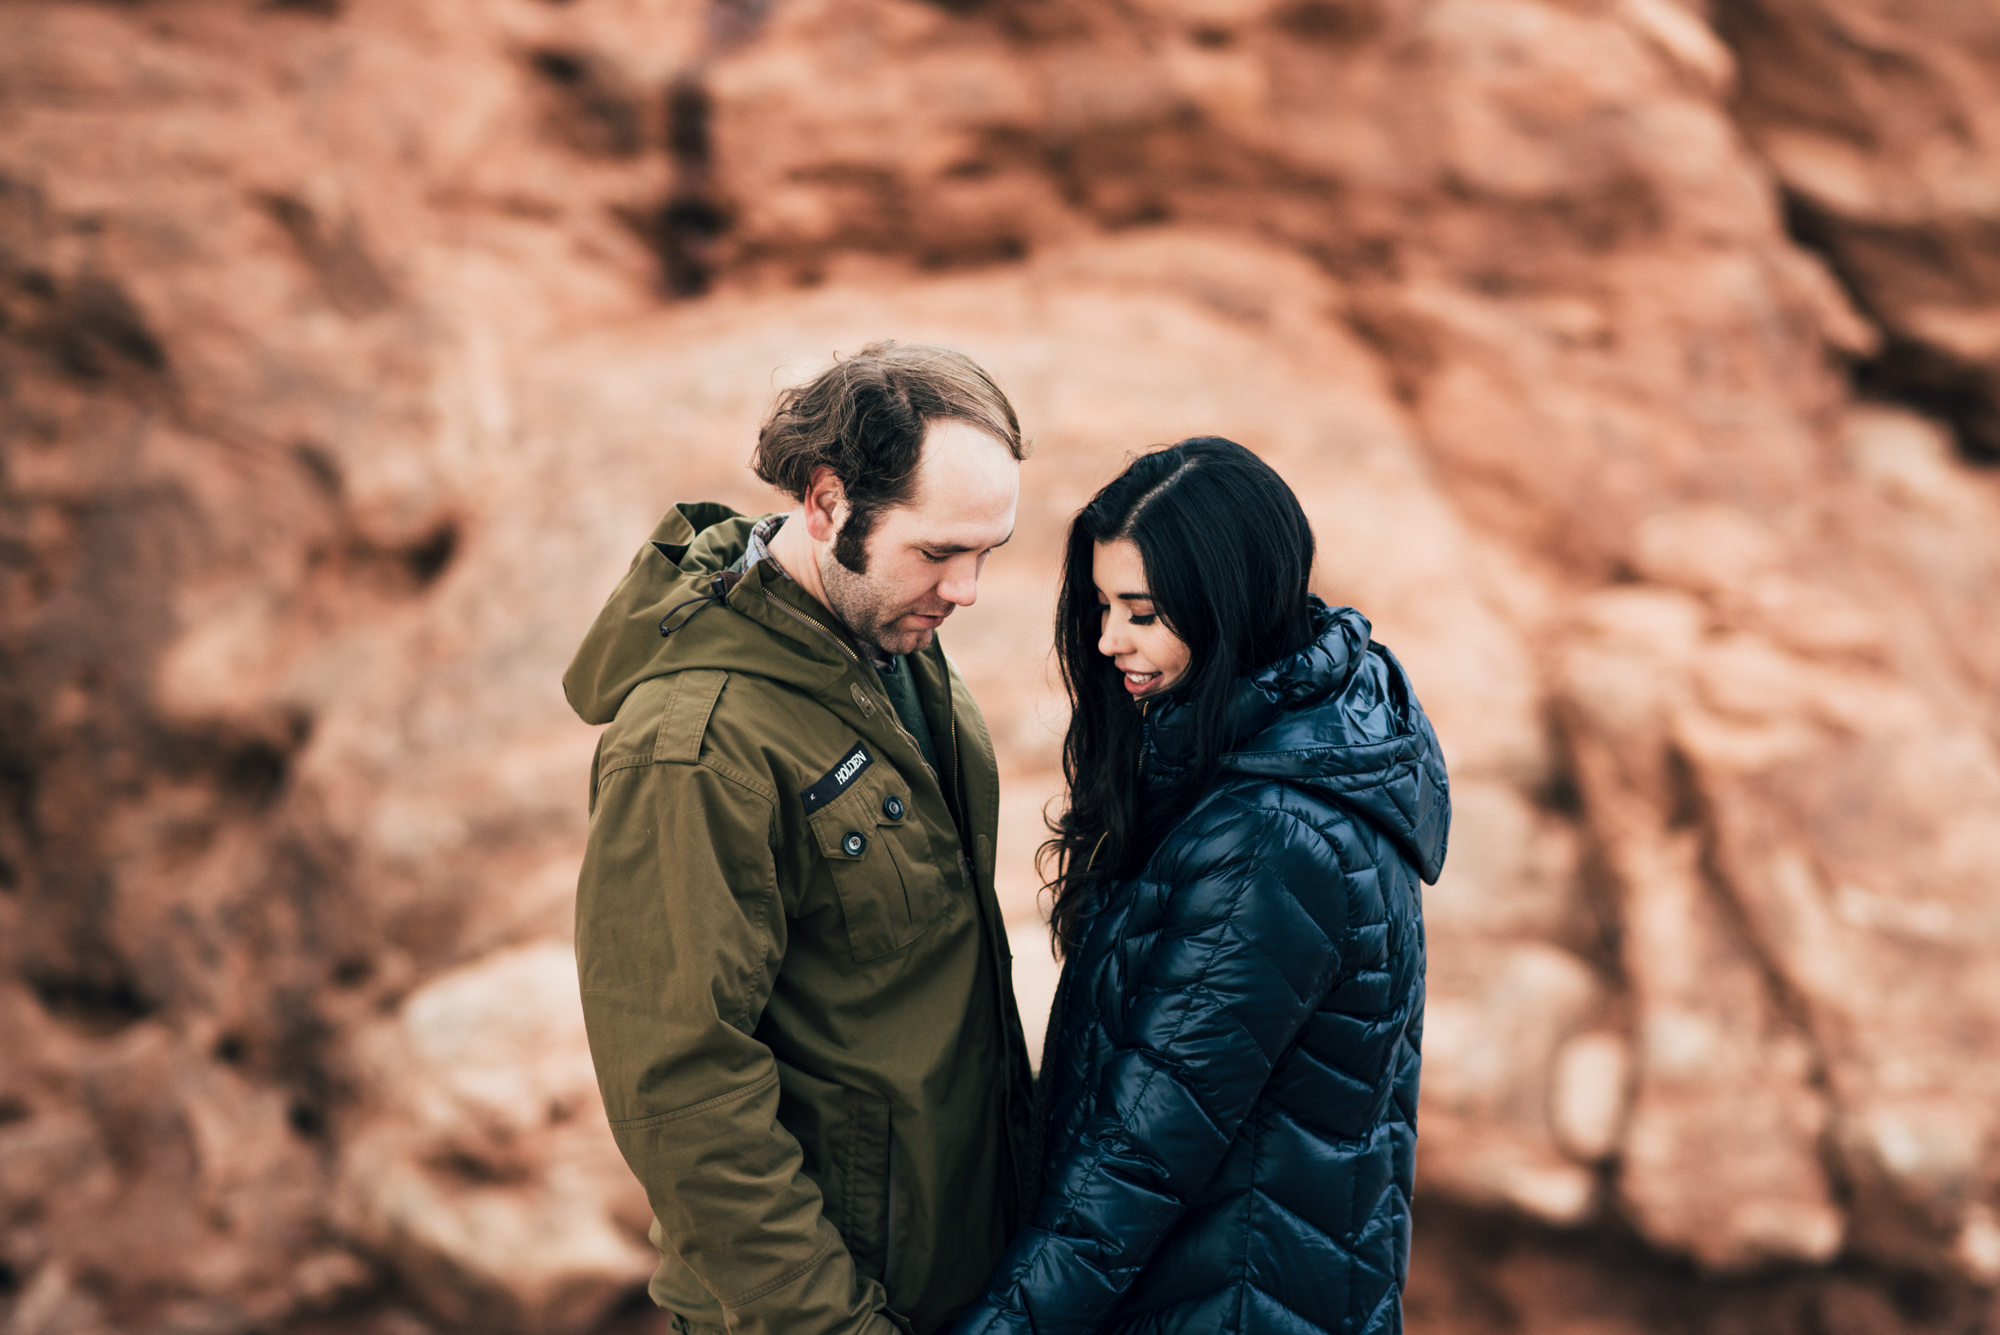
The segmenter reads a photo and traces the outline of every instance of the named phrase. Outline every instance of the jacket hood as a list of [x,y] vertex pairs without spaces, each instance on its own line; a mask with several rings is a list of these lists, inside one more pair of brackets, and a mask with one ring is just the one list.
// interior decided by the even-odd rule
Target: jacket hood
[[[747,551],[751,532],[759,519],[713,503],[682,503],[667,511],[586,634],[562,680],[567,700],[586,724],[610,723],[631,691],[645,679],[691,669],[712,668],[789,680],[812,691],[830,684],[847,669],[838,637],[811,601],[763,561],[737,576],[731,569]],[[773,653],[775,634],[790,652]]]
[[[1404,670],[1386,647],[1372,642],[1370,622],[1354,608],[1329,608],[1316,597],[1311,600],[1316,636],[1308,646],[1237,681],[1224,718],[1228,746],[1220,765],[1224,772],[1280,779],[1313,789],[1380,828],[1406,852],[1426,882],[1435,882],[1446,859],[1450,813],[1448,781],[1440,745]],[[1187,701],[1169,696],[1153,709],[1146,725],[1146,773],[1168,779],[1192,761],[1195,742],[1195,713]]]

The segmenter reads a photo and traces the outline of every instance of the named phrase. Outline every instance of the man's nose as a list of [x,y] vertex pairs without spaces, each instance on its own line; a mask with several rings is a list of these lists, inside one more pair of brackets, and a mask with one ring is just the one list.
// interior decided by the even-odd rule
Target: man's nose
[[980,564],[967,553],[963,558],[955,558],[948,563],[946,573],[937,586],[938,595],[948,602],[957,606],[972,606],[976,601],[976,589]]

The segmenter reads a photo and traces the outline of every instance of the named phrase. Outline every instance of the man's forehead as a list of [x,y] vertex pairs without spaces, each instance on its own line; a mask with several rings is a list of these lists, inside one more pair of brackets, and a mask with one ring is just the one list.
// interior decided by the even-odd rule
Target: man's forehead
[[1011,531],[1019,493],[1020,469],[1010,450],[981,429],[959,421],[935,423],[927,438],[917,477],[907,500],[892,511],[906,540],[919,543],[966,547],[994,545]]
[[1015,519],[1015,497],[1009,496],[1002,505],[973,508],[947,504],[927,507],[913,504],[898,507],[886,513],[881,528],[892,533],[895,539],[909,545],[932,550],[981,550],[998,545],[1011,537]]
[[1008,446],[980,427],[954,420],[943,420],[932,423],[927,429],[918,462],[913,494],[920,496],[927,492],[964,490],[967,486],[993,487],[1018,485],[1019,461]]

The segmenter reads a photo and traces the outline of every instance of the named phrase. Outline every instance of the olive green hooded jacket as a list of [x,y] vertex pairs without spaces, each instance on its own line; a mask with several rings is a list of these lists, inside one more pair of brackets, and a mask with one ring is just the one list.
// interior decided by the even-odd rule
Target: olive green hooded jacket
[[693,1329],[776,1335],[931,1331],[976,1296],[1018,1224],[1030,1083],[1000,911],[991,888],[999,785],[990,740],[966,685],[936,646],[908,658],[941,763],[935,774],[897,717],[872,665],[829,613],[766,559],[735,575],[755,520],[714,504],[684,504],[667,513],[583,641],[563,681],[571,705],[602,732],[592,770],[590,836],[578,886],[576,947],[590,1046],[616,1143],[650,1196],[661,1263],[650,1292]]

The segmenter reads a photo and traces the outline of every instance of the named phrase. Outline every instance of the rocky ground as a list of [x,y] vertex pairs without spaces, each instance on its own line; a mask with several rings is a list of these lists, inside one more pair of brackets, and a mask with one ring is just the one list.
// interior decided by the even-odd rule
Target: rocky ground
[[986,704],[1007,781],[1003,884],[1031,1013],[1051,987],[1030,862],[1062,722],[1046,659],[1053,560],[1066,516],[1136,448],[1200,431],[1242,439],[1293,481],[1317,527],[1322,592],[1363,608],[1413,672],[1450,756],[1457,813],[1450,867],[1427,903],[1433,955],[1410,1329],[1418,1335],[2000,1331],[2000,219],[2000,14],[1950,0],[1124,0],[110,0],[9,3],[0,21],[0,1328],[23,1335],[647,1331],[645,1209],[601,1126],[566,945],[591,740],[557,684],[575,640],[662,509],[689,497],[774,509],[743,463],[772,386],[881,335],[957,342],[996,368],[1036,439],[1018,539],[944,638]]

